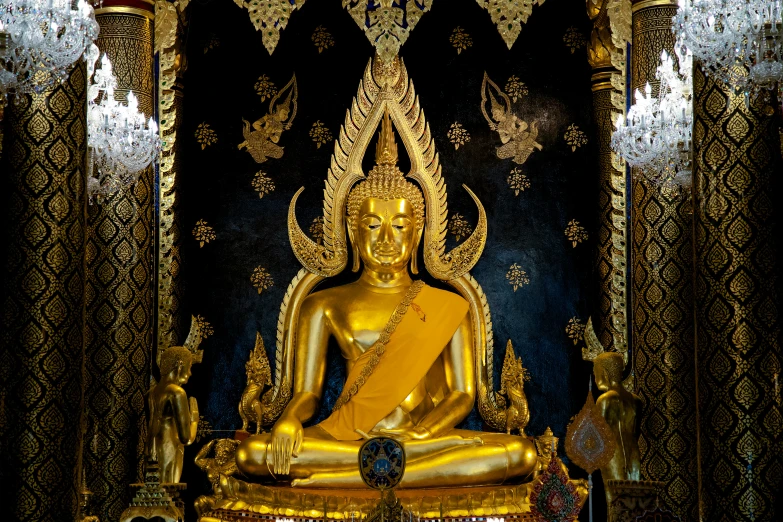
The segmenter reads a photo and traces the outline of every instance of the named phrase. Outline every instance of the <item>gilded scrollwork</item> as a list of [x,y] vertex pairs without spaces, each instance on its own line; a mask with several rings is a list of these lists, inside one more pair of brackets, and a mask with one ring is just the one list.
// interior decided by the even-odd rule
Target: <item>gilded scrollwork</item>
[[532,13],[532,9],[534,5],[542,5],[545,0],[477,0],[478,4],[483,8],[489,12],[492,21],[497,27],[498,31],[509,49],[511,48],[521,32],[521,27],[523,23],[527,23],[528,19]]
[[[279,159],[283,156],[284,148],[278,144],[283,132],[290,129],[297,112],[298,89],[295,74],[289,82],[271,98],[267,114],[254,122],[252,126],[247,120],[243,119],[243,133],[244,141],[237,146],[239,150],[247,150],[257,163],[264,163],[268,158]],[[257,93],[259,88],[257,81],[256,88]]]
[[239,0],[233,0],[240,8],[247,9],[252,23],[256,30],[262,32],[262,43],[271,56],[279,41],[281,31],[286,28],[287,24],[292,13],[303,6],[306,0],[266,0],[262,1],[254,0],[249,1]]

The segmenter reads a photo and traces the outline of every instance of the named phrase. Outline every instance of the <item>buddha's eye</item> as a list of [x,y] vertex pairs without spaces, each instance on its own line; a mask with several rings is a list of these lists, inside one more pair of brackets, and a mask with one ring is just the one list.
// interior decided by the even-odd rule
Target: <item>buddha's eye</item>
[[371,230],[375,230],[380,228],[380,224],[376,223],[369,223],[368,225],[367,223],[367,228]]

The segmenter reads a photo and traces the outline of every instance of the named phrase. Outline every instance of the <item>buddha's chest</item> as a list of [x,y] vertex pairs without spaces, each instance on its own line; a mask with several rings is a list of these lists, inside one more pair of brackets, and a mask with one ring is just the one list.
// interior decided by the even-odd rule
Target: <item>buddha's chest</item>
[[387,326],[402,297],[396,295],[382,295],[372,299],[357,299],[345,304],[339,312],[332,314],[330,319],[332,334],[336,339],[342,350],[345,358],[351,360],[356,358],[373,345]]

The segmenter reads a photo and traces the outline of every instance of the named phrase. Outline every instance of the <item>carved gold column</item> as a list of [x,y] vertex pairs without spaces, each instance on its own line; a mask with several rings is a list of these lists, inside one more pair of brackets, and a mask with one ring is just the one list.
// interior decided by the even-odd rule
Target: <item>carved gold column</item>
[[697,63],[694,72],[694,165],[697,342],[700,409],[703,520],[780,520],[783,515],[779,501],[783,484],[783,447],[779,381],[781,372],[779,279],[780,265],[777,257],[780,237],[779,178],[783,168],[775,112],[772,105],[747,103],[744,94],[738,95],[704,74]]
[[77,519],[82,436],[84,344],[84,273],[86,185],[85,163],[86,145],[86,68],[79,61],[66,81],[39,94],[20,95],[5,108],[5,154],[2,165],[2,246],[5,262],[2,268],[2,324],[0,328],[0,489],[3,500],[0,509],[3,520],[57,522]]
[[[89,207],[87,246],[87,329],[89,340],[87,351],[88,394],[87,403],[89,444],[85,444],[86,485],[95,493],[94,502],[100,520],[118,520],[131,497],[128,484],[140,479],[139,466],[142,460],[145,429],[145,395],[149,387],[150,360],[153,347],[154,229],[154,170],[150,168],[140,174],[138,182]],[[131,89],[139,101],[139,108],[148,116],[152,114],[154,105],[153,38],[154,5],[142,0],[104,0],[102,8],[96,10],[96,18],[101,28],[97,45],[111,60],[118,84],[117,95],[122,100]]]
[[[692,211],[688,188],[678,190],[645,182],[639,173],[634,172],[632,187],[632,273],[633,341],[638,392],[643,401],[640,444],[643,478],[663,482],[661,497],[666,505],[686,520],[695,520],[698,501],[696,406],[693,323],[692,236]],[[675,39],[671,29],[671,20],[676,11],[676,1],[642,0],[633,2],[631,74],[631,88],[643,90],[646,83],[650,83],[656,97],[659,89],[655,74],[663,49],[671,54]]]
[[[599,158],[599,210],[596,263],[599,278],[598,297],[598,313],[594,327],[599,340],[605,348],[623,352],[627,351],[626,288],[627,255],[626,242],[626,200],[625,167],[614,163],[610,143],[615,121],[622,110],[622,94],[613,87],[612,76],[621,76],[612,61],[612,55],[617,56],[623,54],[613,44],[610,17],[607,8],[608,1],[595,2],[587,0],[588,14],[595,23],[588,48],[588,60],[593,70],[592,77],[593,108]],[[619,110],[617,101],[612,98],[621,97]]]

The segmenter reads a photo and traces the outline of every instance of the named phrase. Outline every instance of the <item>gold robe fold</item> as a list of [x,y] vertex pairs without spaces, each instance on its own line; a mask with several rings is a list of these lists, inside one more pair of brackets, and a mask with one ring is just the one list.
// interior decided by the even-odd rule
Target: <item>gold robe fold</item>
[[[352,397],[318,425],[337,440],[357,440],[362,437],[354,430],[359,429],[367,434],[383,419],[399,406],[428,372],[449,342],[467,313],[469,304],[459,294],[424,286],[415,297],[387,342],[376,365]],[[359,357],[346,378],[344,389],[349,389],[355,384],[375,353],[373,349],[369,349]]]

